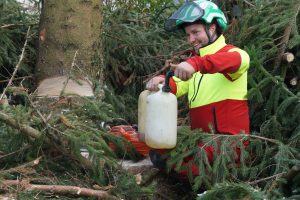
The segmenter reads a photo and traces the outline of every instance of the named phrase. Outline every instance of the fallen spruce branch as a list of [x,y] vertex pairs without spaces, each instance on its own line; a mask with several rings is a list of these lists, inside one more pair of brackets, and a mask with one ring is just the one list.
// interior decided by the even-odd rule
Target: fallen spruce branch
[[109,199],[114,200],[119,199],[105,191],[96,190],[87,188],[83,188],[75,186],[71,186],[53,185],[42,185],[32,184],[27,180],[4,180],[0,182],[0,189],[6,189],[12,186],[16,186],[20,189],[18,190],[29,191],[40,191],[51,192],[55,194],[66,195],[86,196],[87,197],[96,197],[100,199]]
[[39,164],[40,160],[43,157],[39,157],[34,160],[19,166],[6,170],[0,171],[0,174],[8,173],[19,172],[26,171],[23,169],[30,168],[31,168]]
[[282,176],[286,174],[287,173],[284,172],[280,173],[267,177],[253,181],[247,183],[251,185],[255,185],[261,182],[267,181],[273,179],[277,179],[277,178]]
[[[19,123],[14,119],[5,113],[1,111],[0,112],[0,121],[2,121],[6,123],[8,125],[19,130],[22,133],[28,136],[32,139],[37,139],[41,137],[43,135],[39,131],[27,125],[21,124]],[[45,138],[46,142],[49,143],[51,142]]]
[[[66,155],[70,159],[78,161],[82,166],[89,171],[92,171],[94,166],[91,160],[87,159],[82,156],[77,157],[71,152],[72,148],[67,148],[59,144],[63,142],[57,141],[51,136],[51,132],[46,131],[46,129],[42,132],[28,125],[20,123],[11,116],[7,114],[0,110],[0,121],[2,121],[8,125],[20,131],[20,133],[30,138],[32,138],[33,142],[41,138],[43,142],[55,149],[59,151],[62,155]],[[117,197],[110,195],[101,189],[102,190],[95,190],[86,188],[82,188],[74,186],[45,185],[41,185],[31,184],[27,181],[27,183],[23,181],[11,180],[12,181],[7,180],[0,182],[0,190],[11,185],[16,186],[22,191],[23,190],[29,191],[32,190],[46,191],[50,191],[56,194],[61,194],[76,195],[85,196],[98,197],[98,199],[118,199]],[[108,188],[112,187],[109,184]],[[51,129],[54,131],[56,129]]]
[[[40,132],[40,131],[35,129],[30,126],[23,124],[22,124],[18,122],[14,119],[5,113],[1,111],[0,112],[0,121],[2,121],[4,122],[8,125],[20,131],[20,132],[28,137],[33,140],[36,139],[38,139],[45,135]],[[69,156],[71,159],[79,161],[86,169],[92,169],[92,165],[91,161],[82,157],[80,160],[76,159],[76,157],[70,152],[64,148],[56,144],[54,139],[47,136],[45,137],[43,137],[43,141],[49,145],[50,145],[58,150],[61,154]]]
[[[14,26],[18,26],[15,24],[5,24],[1,26],[0,25],[1,30],[3,28],[8,28]],[[23,24],[22,23],[22,25],[23,25]]]
[[0,155],[0,161],[2,159],[13,155],[26,150],[30,148],[32,146],[30,145],[26,145],[24,146],[18,150],[13,152],[8,153],[8,154],[3,153],[3,155]]

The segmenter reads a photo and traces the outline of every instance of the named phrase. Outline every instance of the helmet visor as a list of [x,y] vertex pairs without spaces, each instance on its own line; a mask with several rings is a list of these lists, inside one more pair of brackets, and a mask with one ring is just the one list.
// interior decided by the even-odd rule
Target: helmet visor
[[169,31],[173,31],[176,30],[177,25],[180,25],[177,23],[181,21],[184,22],[194,22],[199,19],[204,15],[204,11],[199,5],[192,1],[193,2],[187,2],[178,9],[173,15],[169,17],[165,24],[165,29]]

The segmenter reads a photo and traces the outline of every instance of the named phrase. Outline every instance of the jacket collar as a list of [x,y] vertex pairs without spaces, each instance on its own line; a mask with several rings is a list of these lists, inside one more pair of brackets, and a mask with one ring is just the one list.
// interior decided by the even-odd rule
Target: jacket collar
[[226,38],[222,35],[220,36],[218,37],[220,38],[216,38],[218,39],[213,42],[213,43],[209,45],[199,49],[199,53],[201,57],[207,55],[213,54],[215,53],[225,46],[226,46],[225,39]]

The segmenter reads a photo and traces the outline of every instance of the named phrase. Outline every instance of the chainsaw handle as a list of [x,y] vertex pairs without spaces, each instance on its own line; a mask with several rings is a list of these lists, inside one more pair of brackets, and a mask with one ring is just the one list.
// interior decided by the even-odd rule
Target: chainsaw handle
[[173,70],[169,70],[166,75],[165,79],[165,83],[163,87],[162,86],[162,91],[165,92],[170,92],[171,90],[169,84],[169,80],[173,75],[174,77],[174,71]]

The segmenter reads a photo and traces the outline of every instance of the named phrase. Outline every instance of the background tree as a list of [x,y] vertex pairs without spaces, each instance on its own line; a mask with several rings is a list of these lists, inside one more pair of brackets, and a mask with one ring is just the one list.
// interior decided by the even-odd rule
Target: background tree
[[[102,10],[102,6],[101,1],[94,0],[92,1],[72,1],[65,0],[60,2],[46,1],[42,1],[42,8],[39,29],[39,40],[37,65],[35,70],[37,81],[39,82],[47,78],[51,78],[60,76],[62,79],[55,78],[47,81],[47,84],[41,86],[37,89],[44,95],[51,94],[49,87],[62,90],[63,83],[68,77],[75,80],[80,80],[88,87],[85,79],[103,81],[102,70],[101,38]],[[75,88],[69,87],[70,83],[65,83],[67,92],[73,92],[85,94],[88,96],[92,94],[86,93],[89,88],[79,89],[85,85],[73,84]],[[59,85],[57,86],[59,81],[63,81]]]
[[0,85],[1,91],[6,87],[9,80],[11,76],[18,61],[18,57],[21,53],[22,47],[26,39],[25,36],[29,26],[31,30],[28,40],[28,44],[26,52],[26,56],[24,59],[25,62],[22,62],[14,81],[12,85],[16,87],[20,81],[23,85],[28,88],[32,88],[32,80],[34,71],[33,66],[35,65],[36,57],[35,42],[37,37],[38,21],[39,10],[31,10],[30,15],[26,9],[19,5],[16,1],[1,1],[0,4],[1,13],[0,14],[0,21],[1,25],[0,30],[0,42],[1,46],[0,51],[0,74],[1,80]]

